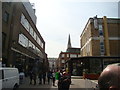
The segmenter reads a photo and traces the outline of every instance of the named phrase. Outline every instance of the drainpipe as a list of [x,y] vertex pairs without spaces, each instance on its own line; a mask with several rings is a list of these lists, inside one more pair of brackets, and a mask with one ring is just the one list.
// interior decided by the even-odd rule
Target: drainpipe
[[108,31],[107,22],[107,17],[105,15],[103,18],[104,30],[104,36],[105,34],[104,38],[105,42],[105,46],[106,56],[110,56],[110,52],[109,41]]

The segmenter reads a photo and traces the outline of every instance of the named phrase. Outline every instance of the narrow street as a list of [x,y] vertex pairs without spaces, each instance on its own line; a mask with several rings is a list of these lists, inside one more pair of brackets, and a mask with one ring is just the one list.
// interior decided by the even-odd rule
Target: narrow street
[[[83,79],[72,79],[72,82],[70,86],[70,90],[76,89],[83,90],[88,90],[88,88],[91,90],[95,90],[92,88],[96,86],[96,83],[93,82],[89,80]],[[51,81],[49,85],[46,80],[46,84],[42,84],[40,85],[39,86],[38,81],[37,79],[37,84],[35,85],[30,85],[29,82],[29,78],[25,78],[24,82],[21,84],[19,88],[22,89],[20,88],[27,89],[34,89],[32,88],[36,89],[40,89],[38,88],[43,89],[48,89],[46,90],[50,89],[49,90],[55,89],[56,90],[59,88],[56,86],[57,87],[53,86],[52,87],[52,83]]]
[[[81,1],[83,0],[0,0],[0,22],[1,20],[0,28],[1,32],[0,45],[0,89],[27,90],[58,90],[58,86],[64,90],[70,86],[70,90],[98,90],[98,88],[108,88],[110,89],[115,88],[115,89],[120,87],[120,74],[119,76],[120,69],[118,69],[120,66],[120,46],[119,48],[120,40],[120,0],[111,0],[110,2],[107,0],[107,2],[103,0],[93,0],[91,1],[87,0]],[[56,82],[56,86],[52,85],[55,80],[60,82]],[[31,83],[34,78],[35,85]],[[24,80],[21,84],[20,80]],[[51,78],[49,85],[48,83]],[[42,79],[45,83],[43,84]]]

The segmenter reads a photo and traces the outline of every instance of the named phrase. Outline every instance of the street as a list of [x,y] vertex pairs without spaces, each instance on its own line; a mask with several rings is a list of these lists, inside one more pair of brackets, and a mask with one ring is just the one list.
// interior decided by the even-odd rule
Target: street
[[[118,14],[120,10],[120,0],[110,0],[113,2],[105,2],[100,0],[93,2],[81,2],[81,0],[1,0],[0,3],[1,8],[0,13],[0,19],[1,23],[0,25],[1,35],[0,42],[0,79],[0,90],[5,88],[6,89],[20,90],[27,89],[32,90],[34,89],[41,90],[45,89],[50,90],[58,90],[58,86],[61,89],[67,88],[70,90],[97,90],[103,88],[120,88],[120,76],[118,72],[120,72],[120,55],[120,50],[119,46],[120,40],[120,14]],[[55,80],[60,82],[58,82],[54,85]],[[35,83],[33,85],[32,79]]]
[[[83,79],[72,79],[72,82],[70,86],[70,90],[76,89],[83,90],[88,90],[89,87],[89,90],[95,90],[92,88],[96,86],[96,84],[95,83],[89,80]],[[46,84],[42,84],[40,85],[39,86],[38,81],[37,79],[37,84],[35,85],[30,85],[29,82],[29,78],[27,78],[29,77],[25,78],[24,82],[21,84],[19,88],[22,89],[20,88],[25,89],[45,89],[49,90],[47,89],[51,90],[55,89],[56,90],[59,88],[56,86],[57,87],[53,86],[52,87],[52,83],[51,81],[49,85],[46,80]]]

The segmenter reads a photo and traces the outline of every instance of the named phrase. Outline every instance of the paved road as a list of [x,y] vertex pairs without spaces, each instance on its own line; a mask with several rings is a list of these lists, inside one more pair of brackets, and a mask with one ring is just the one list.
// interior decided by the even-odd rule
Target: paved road
[[[92,88],[90,90],[93,90],[93,87],[95,87],[95,83],[93,84],[90,80],[78,79],[72,79],[72,82],[70,86],[70,90],[76,90],[74,89],[84,90],[89,90],[87,89],[85,88]],[[48,90],[54,90],[52,89],[57,90],[58,87],[56,86],[57,87],[53,86],[52,87],[52,82],[49,84],[48,85],[46,81],[46,84],[39,85],[37,80],[37,84],[35,85],[30,85],[29,82],[29,78],[25,78],[25,79],[23,83],[23,84],[20,85],[20,88],[23,88],[28,89],[26,88],[30,89],[34,89],[32,88],[37,89],[41,89],[39,88],[44,89],[48,88],[46,89]]]

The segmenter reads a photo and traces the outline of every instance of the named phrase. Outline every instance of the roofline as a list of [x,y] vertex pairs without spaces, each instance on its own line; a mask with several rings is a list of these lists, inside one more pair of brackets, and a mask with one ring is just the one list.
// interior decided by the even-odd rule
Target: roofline
[[82,56],[84,57],[72,58],[70,59],[74,59],[87,58],[120,58],[120,56]]
[[84,31],[85,31],[85,29],[87,26],[90,20],[90,19],[94,19],[93,18],[89,18],[81,34],[80,37],[82,36]]
[[[85,30],[85,28],[86,28],[88,24],[91,19],[93,20],[95,18],[89,18],[81,34],[80,36],[81,38],[83,34]],[[116,17],[112,18],[108,18],[106,19],[113,20],[120,20],[120,18],[114,18]],[[104,19],[102,18],[96,18],[99,19]],[[90,21],[90,23],[91,23],[91,22]]]

